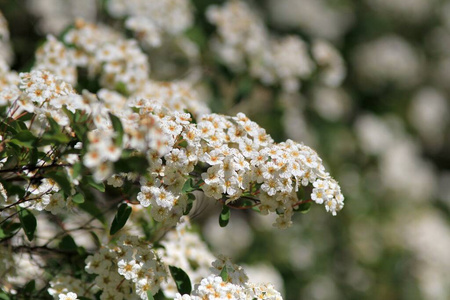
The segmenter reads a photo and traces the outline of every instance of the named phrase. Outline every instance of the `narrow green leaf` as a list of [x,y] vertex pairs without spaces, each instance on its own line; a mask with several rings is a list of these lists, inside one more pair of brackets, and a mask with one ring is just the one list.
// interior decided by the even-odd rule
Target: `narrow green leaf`
[[30,294],[34,291],[36,286],[35,281],[36,280],[32,280],[28,282],[24,287],[24,292]]
[[95,232],[91,231],[89,232],[91,236],[94,241],[95,245],[99,248],[100,248],[102,244],[99,238]]
[[8,238],[12,236],[17,233],[17,231],[21,228],[21,224],[20,223],[16,223],[5,221],[0,228],[0,240],[3,239]]
[[190,294],[192,290],[192,287],[191,282],[189,277],[182,269],[169,265],[169,269],[172,276],[176,284],[178,292],[182,295],[186,294]]
[[22,131],[13,136],[13,137],[9,142],[23,147],[30,148],[34,147],[35,143],[37,139],[30,131],[26,130]]
[[224,265],[221,271],[220,276],[224,282],[227,282],[228,280],[228,271],[226,265]]
[[6,191],[8,196],[11,196],[16,195],[20,198],[24,197],[25,193],[24,187],[22,187],[7,181],[3,181],[2,183]]
[[[8,157],[6,161],[2,167],[2,169],[12,169],[18,166],[19,162],[19,154],[12,151],[11,155],[9,156]],[[8,194],[9,196],[9,193]]]
[[79,193],[75,195],[72,198],[72,202],[77,203],[75,204],[80,204],[84,202],[85,200],[83,194]]
[[57,133],[57,132],[61,132],[61,128],[59,124],[50,116],[47,116],[47,119],[48,121],[52,132]]
[[196,190],[193,187],[193,182],[192,178],[189,177],[184,184],[182,188],[182,192],[185,193],[192,192],[190,191]]
[[100,209],[97,207],[93,201],[86,201],[78,205],[78,207],[79,207],[103,223],[107,222],[106,221],[104,216]]
[[70,196],[72,188],[71,189],[71,184],[67,176],[64,171],[58,171],[54,172],[50,172],[46,173],[46,177],[50,178],[56,182],[66,195],[66,196]]
[[94,180],[92,176],[84,176],[85,179],[88,185],[96,189],[101,192],[105,192],[105,186],[103,182],[98,183]]
[[35,231],[37,226],[37,222],[35,217],[32,212],[24,208],[18,208],[18,213],[21,225],[29,241],[32,241],[34,237]]
[[147,292],[147,296],[148,300],[154,300],[153,294],[152,294],[151,290],[148,290]]
[[36,165],[36,162],[37,164],[39,154],[37,149],[38,148],[34,147],[30,149],[29,164],[32,165]]
[[68,143],[70,140],[70,138],[65,134],[61,132],[57,132],[53,133],[47,133],[43,134],[39,143],[39,146],[55,144],[60,143]]
[[230,208],[228,206],[224,205],[219,217],[219,225],[222,227],[226,227],[229,221],[230,217]]
[[77,178],[81,173],[82,168],[82,164],[80,162],[76,162],[78,163],[73,164],[72,169],[73,170],[72,175],[73,178]]
[[298,206],[298,207],[294,209],[294,211],[298,211],[302,213],[306,213],[310,210],[311,206],[311,202],[305,202],[307,203],[303,203],[299,205]]
[[184,210],[184,215],[188,215],[192,209],[193,208],[193,204],[196,199],[194,194],[190,193],[187,194],[188,198],[187,205],[185,211]]
[[111,225],[110,231],[110,235],[113,235],[119,231],[126,223],[132,211],[132,208],[125,203],[121,204],[117,212]]
[[119,118],[116,116],[110,113],[109,114],[112,124],[113,128],[116,134],[115,138],[115,142],[116,146],[121,147],[122,147],[122,145],[124,130],[121,122]]
[[78,246],[77,245],[74,240],[70,235],[65,235],[61,240],[58,245],[59,249],[64,250],[76,250]]
[[116,173],[125,172],[134,172],[142,174],[146,173],[149,165],[148,161],[145,157],[141,156],[130,156],[130,157],[123,158],[125,157],[120,158],[117,162],[114,163],[114,169]]
[[11,298],[4,292],[0,290],[0,300],[11,300]]
[[79,185],[79,187],[82,192],[84,196],[85,201],[82,203],[76,205],[97,219],[104,224],[106,224],[106,221],[104,216],[102,212],[97,206],[95,202],[95,197],[88,185],[82,182],[83,183]]

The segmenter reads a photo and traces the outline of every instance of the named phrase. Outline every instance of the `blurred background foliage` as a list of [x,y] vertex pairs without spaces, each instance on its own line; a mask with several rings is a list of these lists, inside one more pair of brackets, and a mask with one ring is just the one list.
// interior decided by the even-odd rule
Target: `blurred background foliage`
[[[341,52],[347,68],[347,76],[341,87],[332,88],[319,85],[312,79],[303,81],[299,92],[286,94],[277,87],[264,86],[244,72],[235,73],[215,58],[208,46],[215,29],[204,16],[207,6],[225,1],[192,0],[196,23],[185,33],[198,47],[200,60],[193,63],[202,70],[198,88],[214,112],[231,114],[242,111],[265,128],[278,142],[288,138],[304,142],[316,149],[330,172],[341,183],[347,206],[335,217],[331,217],[319,207],[313,207],[309,213],[295,216],[294,226],[284,231],[275,230],[267,220],[245,212],[232,211],[231,222],[227,228],[218,227],[216,214],[207,212],[219,208],[205,201],[198,205],[193,217],[214,252],[230,255],[237,262],[248,265],[248,270],[267,281],[278,283],[286,300],[303,299],[450,299],[450,129],[450,1],[430,0],[271,0],[249,2],[274,35],[294,34],[309,42],[317,38],[328,40]],[[91,21],[106,22],[116,27],[121,24],[106,14],[105,1],[85,0],[0,0],[0,8],[8,22],[14,55],[12,69],[25,72],[33,65],[35,50],[49,33],[57,35],[79,16]],[[152,78],[172,80],[188,75],[193,64],[170,44],[158,49],[147,49],[152,66]],[[162,66],[161,62],[169,62],[175,67]]]

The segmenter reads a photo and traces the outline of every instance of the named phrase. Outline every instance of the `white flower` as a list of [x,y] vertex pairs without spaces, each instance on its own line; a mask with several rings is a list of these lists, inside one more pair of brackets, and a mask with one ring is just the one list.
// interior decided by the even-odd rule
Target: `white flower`
[[59,300],[77,300],[78,298],[77,299],[77,294],[72,292],[67,292],[69,293],[59,294]]
[[117,264],[118,268],[118,273],[123,276],[128,280],[131,280],[136,279],[141,268],[141,265],[134,260],[130,260],[130,261],[124,259],[120,259]]

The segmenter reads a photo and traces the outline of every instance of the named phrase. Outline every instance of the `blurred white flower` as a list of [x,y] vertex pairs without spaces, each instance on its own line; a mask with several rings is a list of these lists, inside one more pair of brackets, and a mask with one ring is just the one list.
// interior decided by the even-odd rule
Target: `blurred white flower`
[[67,1],[55,0],[27,0],[26,8],[38,18],[38,27],[42,33],[49,33],[57,35],[64,29],[72,23],[74,22],[75,18],[82,18],[93,23],[96,19],[97,11],[97,1],[89,0],[71,0]]
[[433,10],[437,1],[435,0],[365,0],[369,5],[373,9],[377,12],[384,17],[389,17],[396,21],[400,20],[407,23],[417,23],[425,21],[434,11]]
[[423,69],[421,59],[416,49],[400,36],[392,35],[387,35],[360,45],[355,48],[353,55],[353,63],[361,86],[366,88],[373,89],[378,88],[385,85],[392,84],[400,88],[410,88],[416,85],[421,79]]
[[206,221],[207,222],[203,228],[203,233],[207,242],[210,243],[215,253],[220,253],[231,257],[235,257],[244,252],[251,244],[253,240],[253,234],[248,224],[238,212],[232,211],[231,220],[227,226],[223,228],[219,226],[217,219],[214,215]]
[[352,10],[349,6],[342,5],[340,6],[333,5],[332,1],[328,0],[270,0],[268,3],[270,17],[279,27],[301,28],[313,36],[333,40],[338,40],[343,36],[353,23],[354,17]]
[[409,120],[419,133],[419,134],[426,144],[431,150],[438,151],[442,146],[445,140],[445,134],[449,124],[449,112],[450,110],[448,100],[444,94],[435,88],[425,87],[420,90],[412,99],[409,109]]
[[338,121],[343,119],[350,111],[351,107],[351,103],[349,95],[343,89],[337,88],[332,88],[321,86],[319,86],[313,89],[313,102],[312,104],[314,108],[321,117],[330,121]]

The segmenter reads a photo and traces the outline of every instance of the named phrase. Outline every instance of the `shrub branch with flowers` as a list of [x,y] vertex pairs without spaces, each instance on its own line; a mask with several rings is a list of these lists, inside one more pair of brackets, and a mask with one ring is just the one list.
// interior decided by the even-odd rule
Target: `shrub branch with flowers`
[[[160,82],[150,79],[148,58],[136,40],[127,38],[105,25],[95,25],[79,20],[58,39],[52,36],[37,50],[35,64],[29,72],[17,73],[10,69],[5,59],[0,59],[0,111],[2,119],[0,126],[0,250],[1,256],[0,299],[44,299],[50,296],[56,299],[223,299],[282,299],[271,284],[251,283],[243,269],[224,256],[214,257],[198,236],[188,230],[190,226],[188,217],[199,198],[218,203],[223,207],[218,219],[221,226],[226,226],[234,209],[248,209],[264,215],[277,214],[274,226],[284,228],[291,226],[293,213],[307,211],[312,203],[322,204],[333,216],[344,207],[344,200],[338,184],[326,171],[319,156],[311,147],[289,140],[277,144],[265,130],[242,113],[232,116],[211,113],[188,81]],[[298,79],[310,73],[311,64],[271,69],[269,62],[280,55],[278,48],[286,46],[303,55],[305,44],[293,38],[275,42],[269,53],[254,54],[261,47],[246,45],[243,53],[258,58],[252,63],[255,76],[272,85],[277,77],[286,89],[298,89]],[[162,20],[146,23],[136,10],[128,9],[127,28],[143,31],[146,47],[158,45],[165,30],[176,34],[181,30],[161,27]],[[222,24],[226,14],[214,7],[207,15],[214,23]],[[262,31],[261,44],[269,43],[270,38]],[[219,31],[223,42],[228,38],[225,31]],[[31,274],[25,274],[29,264],[33,266]],[[255,21],[256,33],[262,30]],[[233,0],[232,5],[243,5]],[[151,28],[160,29],[152,33]]]

